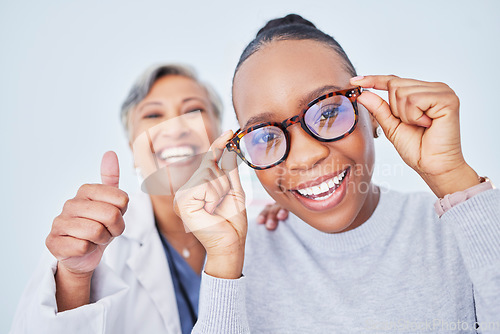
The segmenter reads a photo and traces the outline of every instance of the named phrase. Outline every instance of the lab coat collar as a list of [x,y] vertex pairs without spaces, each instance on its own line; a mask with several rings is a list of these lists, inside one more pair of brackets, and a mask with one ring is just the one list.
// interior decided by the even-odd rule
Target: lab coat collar
[[156,229],[154,213],[151,201],[149,195],[139,190],[130,196],[129,207],[124,216],[125,225],[125,229],[122,235],[127,238],[135,240],[143,244],[145,240],[152,230]]
[[129,239],[137,240],[140,244],[138,249],[132,253],[130,257],[127,261],[127,265],[132,271],[141,285],[145,288],[162,317],[167,333],[181,333],[179,316],[177,306],[175,292],[168,263],[162,243],[156,227],[153,209],[149,195],[139,192],[130,197],[130,204],[129,209],[124,217],[126,226],[123,236]]

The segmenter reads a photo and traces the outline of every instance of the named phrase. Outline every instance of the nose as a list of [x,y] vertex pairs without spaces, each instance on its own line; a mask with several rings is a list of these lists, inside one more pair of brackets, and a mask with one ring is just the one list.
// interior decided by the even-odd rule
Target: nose
[[179,139],[187,135],[190,131],[189,125],[187,124],[184,116],[176,116],[165,121],[158,125],[159,127],[158,136],[167,138],[172,140]]
[[288,128],[290,135],[290,149],[288,157],[284,162],[288,170],[307,170],[312,168],[328,157],[329,153],[329,149],[319,141],[307,134],[300,126],[295,125],[292,127]]

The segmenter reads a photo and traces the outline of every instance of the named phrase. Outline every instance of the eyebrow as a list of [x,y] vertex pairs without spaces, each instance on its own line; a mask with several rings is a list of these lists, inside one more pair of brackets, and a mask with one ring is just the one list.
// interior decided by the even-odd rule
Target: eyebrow
[[300,104],[305,107],[306,106],[311,102],[317,98],[328,93],[341,90],[344,89],[340,87],[335,85],[325,85],[314,90],[305,95],[304,97],[300,99]]
[[[338,86],[332,85],[326,85],[313,90],[308,93],[300,99],[300,105],[304,107],[306,106],[315,99],[327,93],[342,90],[342,88]],[[258,115],[251,117],[246,123],[242,129],[246,129],[249,125],[266,122],[273,117],[273,113],[269,112],[265,112]]]
[[[152,102],[147,102],[141,106],[140,107],[140,108],[136,110],[139,112],[146,107],[149,106],[153,105],[154,106],[163,106],[163,103],[158,101],[150,101]],[[182,100],[182,103],[185,103],[193,100],[197,100],[206,104],[207,102],[206,100],[200,97],[192,96],[193,97],[188,97]]]
[[149,102],[147,102],[141,106],[137,109],[137,112],[141,112],[141,110],[148,106],[153,105],[160,106],[164,105],[161,102],[153,101]]
[[258,115],[251,117],[246,123],[242,129],[246,129],[249,125],[256,123],[262,123],[269,120],[273,115],[273,113],[269,112],[265,112]]

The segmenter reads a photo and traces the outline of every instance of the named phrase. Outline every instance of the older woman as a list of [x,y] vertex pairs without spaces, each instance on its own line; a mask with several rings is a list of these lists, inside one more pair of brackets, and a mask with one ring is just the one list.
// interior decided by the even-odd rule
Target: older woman
[[[209,86],[200,82],[190,68],[177,65],[163,65],[150,68],[135,83],[123,105],[121,118],[129,136],[130,146],[133,150],[136,166],[145,179],[143,187],[149,194],[140,192],[129,199],[128,194],[119,189],[119,168],[116,154],[108,151],[103,158],[101,168],[102,184],[86,184],[80,187],[75,197],[66,202],[61,214],[54,219],[52,229],[46,241],[47,247],[54,257],[48,256],[35,273],[21,300],[13,325],[12,332],[63,333],[189,333],[197,319],[200,274],[205,260],[205,249],[191,233],[186,233],[182,221],[173,211],[173,194],[189,178],[199,165],[199,158],[220,133],[221,102]],[[273,223],[278,213],[276,206],[263,212]],[[279,212],[280,218],[285,218],[286,212]]]

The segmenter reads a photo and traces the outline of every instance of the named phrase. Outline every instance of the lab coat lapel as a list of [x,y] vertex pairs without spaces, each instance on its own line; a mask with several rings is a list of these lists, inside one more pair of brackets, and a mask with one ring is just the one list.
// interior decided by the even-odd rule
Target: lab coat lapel
[[150,233],[136,253],[128,260],[127,264],[137,277],[137,279],[146,290],[156,306],[162,317],[169,334],[170,333],[180,333],[180,324],[174,288],[167,260],[158,233]]
[[148,195],[144,194],[136,197],[136,208],[135,212],[129,212],[128,221],[134,223],[127,226],[128,230],[124,233],[130,237],[138,239],[141,245],[131,256],[126,263],[133,272],[137,279],[147,292],[161,315],[168,333],[176,334],[181,333],[179,317],[174,289],[168,263],[162,243],[154,223],[154,215]]

